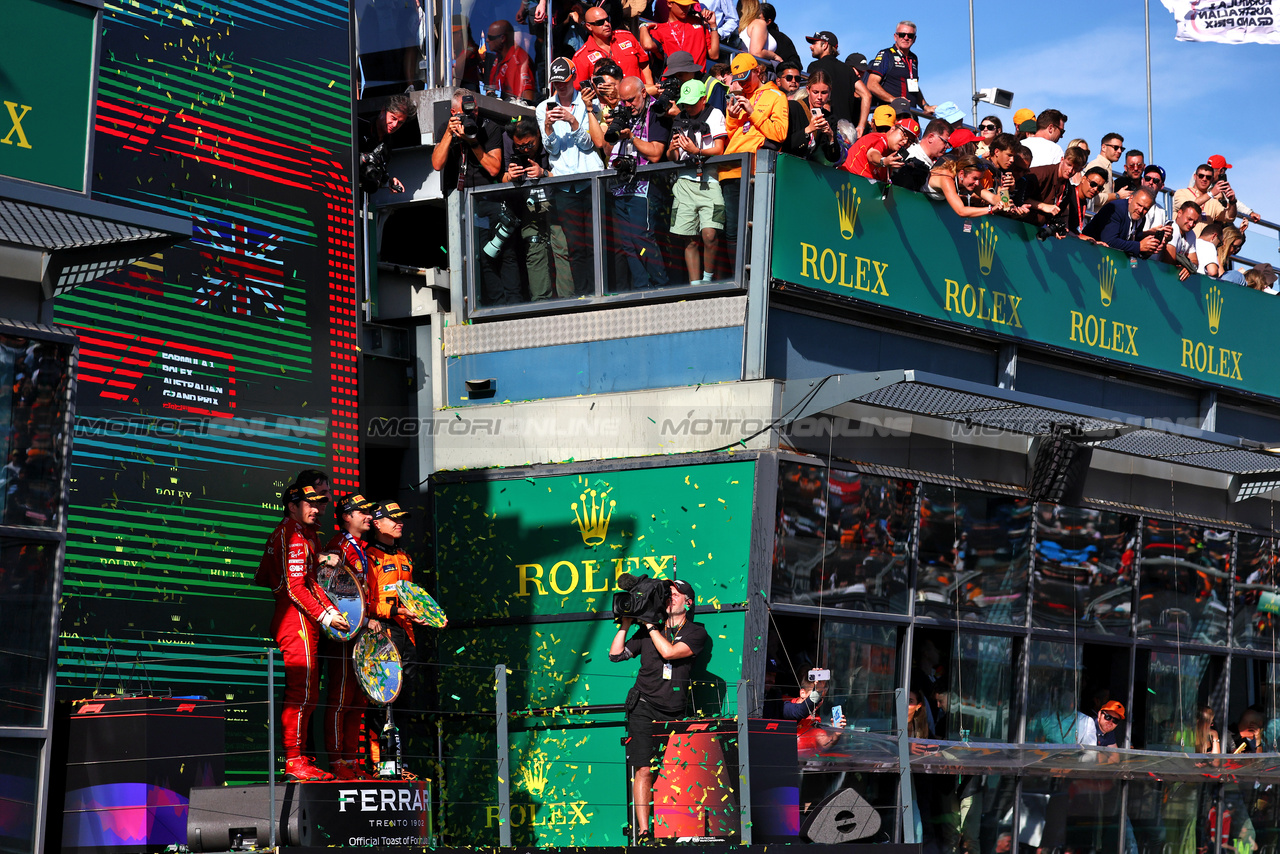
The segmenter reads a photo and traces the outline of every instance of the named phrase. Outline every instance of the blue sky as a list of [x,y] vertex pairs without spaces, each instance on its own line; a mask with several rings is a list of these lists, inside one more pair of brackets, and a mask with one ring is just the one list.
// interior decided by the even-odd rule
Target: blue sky
[[[1151,30],[1154,157],[1147,147],[1144,23],[1143,3],[1136,0],[1084,0],[1064,6],[1046,3],[974,0],[977,87],[997,86],[1015,92],[1012,110],[995,110],[982,103],[979,114],[995,113],[1010,127],[1013,110],[1057,108],[1069,116],[1066,139],[1084,137],[1096,157],[1102,134],[1115,131],[1167,171],[1169,188],[1186,187],[1195,167],[1213,154],[1223,154],[1234,167],[1228,174],[1239,198],[1269,220],[1280,223],[1280,118],[1274,82],[1280,78],[1280,46],[1200,44],[1175,41],[1175,19],[1158,0],[1150,2]],[[841,57],[855,51],[871,56],[891,43],[897,21],[911,18],[918,26],[922,89],[932,104],[953,100],[969,115],[971,105],[968,4],[959,0],[889,4],[850,3],[846,0],[774,0],[781,29],[794,40],[803,58],[808,58],[804,35],[828,28],[839,36]],[[1259,228],[1242,255],[1280,265],[1274,232]]]

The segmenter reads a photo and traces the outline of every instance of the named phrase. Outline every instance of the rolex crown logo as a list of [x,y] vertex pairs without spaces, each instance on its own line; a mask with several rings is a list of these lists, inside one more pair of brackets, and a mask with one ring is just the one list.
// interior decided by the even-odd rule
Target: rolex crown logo
[[1101,302],[1104,307],[1111,305],[1114,293],[1115,279],[1117,271],[1114,261],[1108,257],[1104,257],[1098,267]]
[[1209,329],[1212,334],[1217,334],[1219,327],[1222,314],[1223,302],[1223,298],[1221,290],[1216,286],[1211,286],[1206,296],[1208,312]]
[[977,229],[977,238],[979,254],[979,269],[984,276],[991,273],[998,236],[990,223],[984,221]]
[[840,231],[843,239],[848,240],[853,238],[860,202],[855,188],[848,184],[844,184],[837,192],[837,197]]
[[574,512],[576,522],[584,543],[590,547],[603,543],[606,538],[609,524],[613,510],[616,506],[616,501],[609,500],[606,508],[606,500],[609,489],[598,492],[594,489],[586,489],[580,496],[580,502],[574,502],[571,506]]
[[541,753],[531,756],[527,764],[521,767],[522,777],[521,784],[528,794],[535,797],[541,797],[548,783],[547,760]]

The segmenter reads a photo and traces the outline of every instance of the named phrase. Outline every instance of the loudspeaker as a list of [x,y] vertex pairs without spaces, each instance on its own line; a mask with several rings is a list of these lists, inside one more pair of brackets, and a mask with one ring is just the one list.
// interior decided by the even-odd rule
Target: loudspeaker
[[1072,505],[1081,503],[1092,454],[1092,447],[1075,440],[1067,431],[1055,425],[1050,435],[1035,438],[1032,442],[1028,457],[1027,493],[1030,500]]
[[[268,787],[264,784],[244,786],[197,788],[191,789],[187,825],[187,844],[190,851],[195,852],[261,849],[269,846]],[[277,832],[277,846],[302,846],[307,824],[307,815],[300,802],[298,783],[279,783],[275,788]]]
[[987,101],[1000,108],[1010,108],[1015,94],[1010,91],[998,88],[992,87],[982,89],[975,93],[975,101]]
[[801,826],[801,836],[811,842],[821,844],[842,844],[872,837],[881,829],[881,820],[878,812],[864,798],[851,788],[845,788],[836,792],[813,807]]

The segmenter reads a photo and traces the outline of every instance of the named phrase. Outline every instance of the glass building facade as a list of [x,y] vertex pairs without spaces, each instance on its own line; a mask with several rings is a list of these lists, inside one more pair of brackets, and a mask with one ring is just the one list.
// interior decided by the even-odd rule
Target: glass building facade
[[48,753],[50,748],[53,677],[60,572],[65,534],[66,464],[70,442],[68,412],[72,397],[73,338],[46,329],[35,335],[30,328],[0,324],[0,445],[6,457],[0,471],[0,852],[29,852],[37,850],[46,804]]
[[[896,735],[895,692],[907,691],[912,795],[905,798],[852,749],[830,766],[873,805],[898,808],[900,823],[885,822],[882,840],[903,839],[902,824],[912,822],[927,851],[1126,851],[1274,850],[1280,841],[1272,763],[1257,755],[1280,751],[1274,619],[1279,610],[1274,539],[1259,534],[1097,507],[1058,506],[938,480],[933,483],[784,458],[780,463],[765,706],[793,696],[811,667],[831,669],[825,709],[839,706],[851,731]],[[1114,732],[1116,751],[1089,749],[1077,743],[1117,701],[1125,711]],[[1210,756],[1215,733],[1224,752],[1248,758],[1248,763]],[[829,789],[802,787],[802,802]]]

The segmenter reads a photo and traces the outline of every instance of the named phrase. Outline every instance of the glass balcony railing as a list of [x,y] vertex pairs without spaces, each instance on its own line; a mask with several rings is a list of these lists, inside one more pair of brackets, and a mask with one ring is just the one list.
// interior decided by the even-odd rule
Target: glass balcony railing
[[[707,159],[701,171],[687,165],[667,163],[639,166],[633,175],[620,175],[616,170],[479,188],[469,191],[465,200],[466,246],[469,317],[501,315],[547,309],[563,310],[571,299],[590,306],[742,288],[749,193],[723,193],[716,176],[723,167],[745,167],[745,154]],[[725,195],[736,208],[732,215],[724,206]]]

